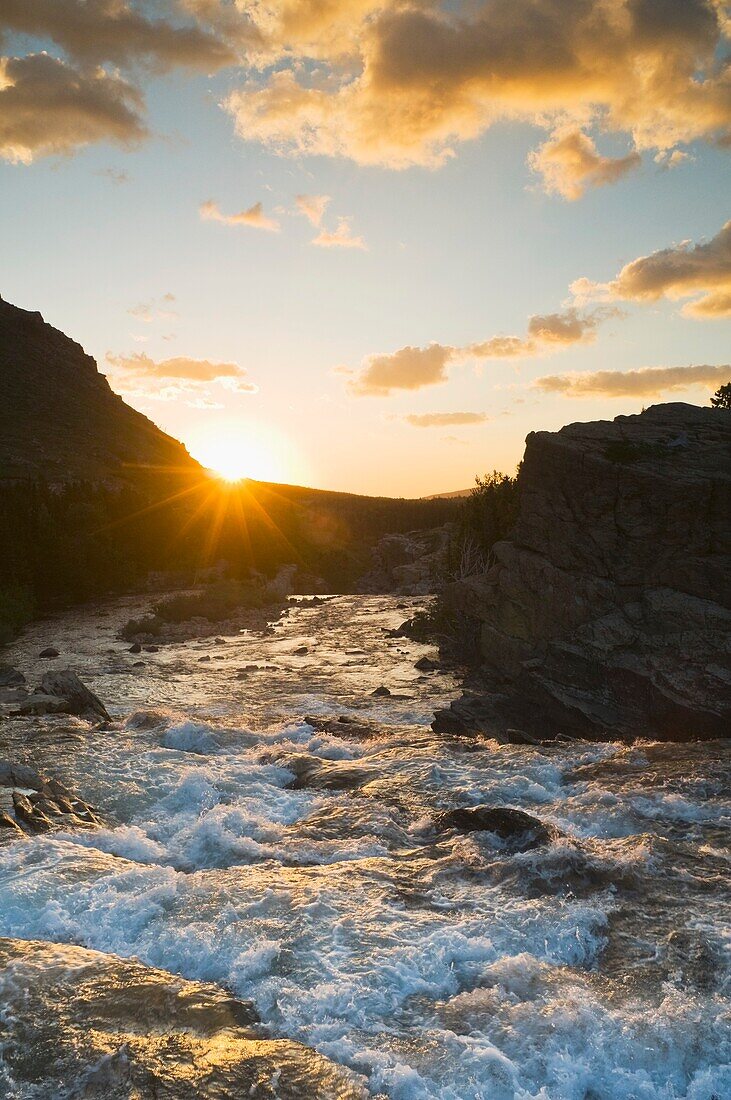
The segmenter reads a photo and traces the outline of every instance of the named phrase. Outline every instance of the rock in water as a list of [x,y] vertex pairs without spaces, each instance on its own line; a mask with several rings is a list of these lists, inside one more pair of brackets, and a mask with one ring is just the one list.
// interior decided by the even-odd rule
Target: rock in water
[[384,685],[382,685],[377,688],[371,692],[371,695],[375,697],[388,697],[392,694],[389,688]]
[[435,823],[438,829],[454,829],[460,832],[488,831],[506,840],[516,841],[519,847],[524,850],[546,844],[559,835],[555,828],[546,824],[539,819],[518,809],[506,807],[473,806],[475,807],[460,807],[443,812],[436,818]]
[[256,1028],[255,1010],[213,986],[191,982],[141,964],[73,946],[5,939],[0,940],[0,998],[6,1010],[3,1028],[3,1082],[7,1096],[109,1100],[153,1100],[191,1100],[196,1097],[265,1100],[363,1100],[368,1096],[361,1079],[294,1041],[265,1039]]
[[503,727],[517,727],[542,738],[567,733],[599,739],[642,735],[671,741],[729,736],[731,728],[731,411],[673,403],[651,407],[641,414],[529,434],[520,477],[520,504],[517,522],[509,538],[494,545],[489,570],[446,587],[447,611],[464,622],[464,635],[477,637],[476,661],[482,666],[469,687],[494,699],[499,691]]
[[89,690],[71,669],[48,672],[41,678],[41,689],[46,695],[53,696],[66,700],[69,705],[69,712],[84,717],[93,716],[106,721],[110,720],[110,716],[102,703],[95,694]]
[[26,678],[21,672],[8,664],[0,663],[0,688],[18,688],[26,683]]
[[53,647],[46,647],[39,653],[39,657],[45,659],[51,659],[56,658],[60,655],[58,650]]

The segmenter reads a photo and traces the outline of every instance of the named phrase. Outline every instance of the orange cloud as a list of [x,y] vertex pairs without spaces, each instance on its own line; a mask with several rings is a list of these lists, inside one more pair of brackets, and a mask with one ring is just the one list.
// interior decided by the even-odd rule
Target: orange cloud
[[357,396],[386,396],[397,390],[417,390],[427,386],[447,382],[446,367],[455,349],[433,344],[427,348],[405,347],[391,354],[375,355],[368,358],[363,368],[348,384],[349,391]]
[[296,196],[295,202],[298,209],[311,223],[314,227],[320,227],[327,207],[331,200],[329,195],[311,195],[301,194]]
[[570,397],[658,397],[666,393],[675,392],[697,387],[715,388],[731,379],[731,365],[695,365],[683,367],[649,367],[626,371],[611,371],[581,372],[541,377],[534,381],[533,387],[545,393],[557,393]]
[[178,357],[157,361],[143,353],[115,356],[110,353],[105,357],[108,364],[117,372],[128,378],[133,377],[136,383],[155,381],[190,383],[195,384],[217,382],[237,392],[256,392],[257,386],[245,379],[245,370],[235,363],[218,362],[182,357]]
[[[346,156],[360,163],[402,168],[412,164],[437,166],[453,155],[457,144],[476,138],[498,120],[521,118],[549,127],[555,135],[533,158],[550,188],[568,197],[619,178],[636,164],[642,150],[670,152],[680,143],[727,138],[731,132],[731,100],[722,55],[727,29],[723,3],[711,0],[492,0],[489,4],[424,2],[331,0],[320,5],[280,3],[249,9],[271,53],[291,60],[260,82],[249,80],[224,101],[240,135],[286,153]],[[609,132],[628,134],[635,149],[626,158],[602,157],[580,127],[594,123]],[[315,70],[304,62],[317,59]]]
[[199,210],[202,219],[216,221],[229,226],[244,225],[264,230],[276,232],[280,231],[280,223],[266,215],[263,210],[262,202],[257,202],[246,210],[230,215],[223,214],[215,200],[207,200],[200,205]]
[[351,248],[367,250],[367,246],[362,236],[354,236],[351,229],[351,219],[346,217],[338,217],[335,231],[329,231],[323,228],[311,243],[316,246],[330,248],[334,247],[341,248]]
[[610,283],[593,283],[583,277],[570,286],[577,300],[586,301],[592,299],[635,301],[641,302],[656,301],[662,298],[675,299],[691,298],[682,308],[684,315],[699,318],[718,318],[731,316],[731,220],[710,241],[700,244],[687,241],[638,258],[625,266]]
[[580,199],[588,189],[612,184],[641,164],[641,157],[636,151],[618,159],[600,155],[592,139],[579,128],[558,129],[550,139],[529,155],[529,164],[534,171],[542,176],[546,192],[557,194],[570,201]]
[[0,58],[0,156],[13,163],[29,163],[39,156],[70,153],[87,144],[106,140],[128,147],[137,143],[148,134],[142,118],[143,99],[134,87],[119,77],[100,70],[81,72],[62,61],[41,53],[19,58]]

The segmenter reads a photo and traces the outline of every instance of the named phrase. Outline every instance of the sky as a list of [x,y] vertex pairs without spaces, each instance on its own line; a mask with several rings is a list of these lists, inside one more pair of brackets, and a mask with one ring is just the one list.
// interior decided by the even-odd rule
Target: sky
[[479,473],[515,470],[528,432],[635,412],[662,399],[703,403],[731,374],[731,82],[728,63],[731,22],[723,0],[451,0],[0,0],[0,295],[41,314],[92,353],[117,392],[186,445],[194,457],[227,473],[372,494],[418,496],[466,488]]

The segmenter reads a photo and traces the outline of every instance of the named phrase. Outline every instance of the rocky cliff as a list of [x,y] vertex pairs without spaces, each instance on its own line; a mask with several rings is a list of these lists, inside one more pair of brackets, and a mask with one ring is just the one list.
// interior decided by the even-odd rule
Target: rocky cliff
[[0,299],[0,479],[42,477],[49,482],[79,479],[109,482],[125,480],[130,474],[153,470],[202,471],[182,445],[163,432],[114,393],[92,357],[86,354],[80,345],[44,321],[40,313],[20,309]]
[[555,736],[565,732],[600,738],[638,734],[669,739],[723,736],[731,734],[731,412],[676,403],[654,406],[639,415],[565,427],[557,433],[541,432],[528,436],[521,478],[520,513],[511,538],[495,545],[493,562],[487,572],[452,585],[444,598],[479,639],[480,672],[466,697],[437,717],[436,727],[447,729],[480,728],[490,731],[518,725],[530,736]]

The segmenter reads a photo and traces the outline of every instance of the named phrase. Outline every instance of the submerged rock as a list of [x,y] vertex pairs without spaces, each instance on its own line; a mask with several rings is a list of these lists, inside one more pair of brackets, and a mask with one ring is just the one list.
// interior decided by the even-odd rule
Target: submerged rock
[[313,755],[302,753],[278,758],[275,762],[280,766],[293,773],[295,778],[288,785],[289,789],[350,790],[361,786],[378,777],[373,769],[349,762],[324,760]]
[[36,691],[21,702],[17,712],[22,715],[33,715],[37,716],[57,714],[71,714],[70,704],[65,698],[43,692]]
[[135,642],[129,647],[128,652],[135,654],[138,654],[142,652],[142,646],[140,642]]
[[39,653],[39,657],[45,659],[49,659],[56,658],[60,655],[58,650],[53,647],[46,647]]
[[467,833],[482,831],[491,832],[506,840],[516,841],[519,847],[524,850],[546,844],[560,835],[558,830],[524,811],[509,807],[492,807],[482,805],[470,807],[460,807],[440,813],[435,820],[436,827],[441,830],[454,830]]
[[245,1097],[261,1100],[364,1100],[368,1096],[361,1079],[294,1041],[263,1038],[255,1028],[256,1014],[253,1008],[211,985],[186,981],[166,972],[82,948],[29,941],[2,939],[0,943],[0,998],[6,1010],[3,1028],[3,1096],[107,1100],[190,1100],[195,1097],[228,1100]]

